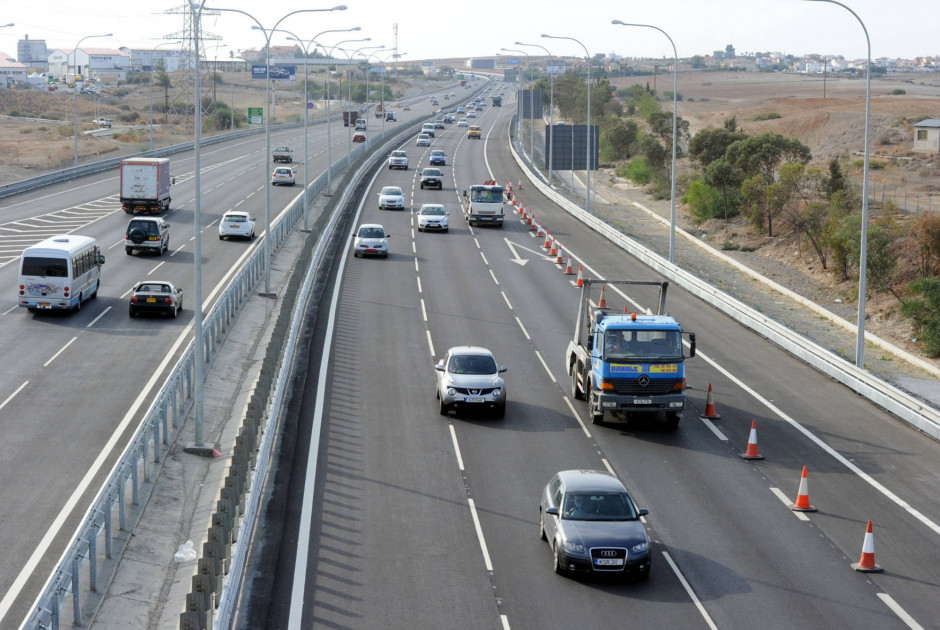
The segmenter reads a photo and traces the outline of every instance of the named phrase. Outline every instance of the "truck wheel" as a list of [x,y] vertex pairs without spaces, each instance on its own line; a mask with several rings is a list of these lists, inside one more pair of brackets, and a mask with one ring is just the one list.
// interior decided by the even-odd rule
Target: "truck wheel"
[[666,412],[665,416],[666,422],[666,428],[669,430],[675,430],[678,426],[681,419],[681,414],[677,412]]
[[580,388],[578,384],[578,375],[580,371],[577,366],[573,366],[571,373],[571,393],[572,397],[576,400],[584,400],[584,395]]
[[595,389],[591,386],[588,401],[588,409],[591,416],[592,424],[599,425],[603,423],[604,419],[604,414],[603,410],[595,409],[598,405],[596,399]]

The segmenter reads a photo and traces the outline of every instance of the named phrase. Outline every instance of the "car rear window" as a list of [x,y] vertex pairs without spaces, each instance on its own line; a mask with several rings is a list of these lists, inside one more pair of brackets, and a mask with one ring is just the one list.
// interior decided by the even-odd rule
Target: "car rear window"
[[247,222],[247,215],[228,215],[223,219],[228,222]]

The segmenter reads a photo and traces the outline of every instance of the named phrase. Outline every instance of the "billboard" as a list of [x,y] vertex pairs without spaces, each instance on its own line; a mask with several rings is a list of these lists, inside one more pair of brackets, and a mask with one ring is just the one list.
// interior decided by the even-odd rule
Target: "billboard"
[[520,64],[520,60],[518,59],[510,58],[505,61],[506,65],[518,65]]
[[556,63],[546,66],[546,73],[551,75],[556,74],[564,74],[565,70],[564,64]]
[[265,79],[269,78],[273,80],[294,80],[296,73],[296,66],[279,64],[272,64],[269,72],[264,64],[260,65],[252,65],[251,71],[252,79]]
[[[548,146],[551,142],[551,166],[553,170],[586,170],[588,133],[586,125],[555,125],[545,127],[546,133],[544,151],[548,156]],[[599,134],[598,125],[591,125],[591,170],[597,170],[599,159],[599,150],[598,146]]]
[[541,119],[543,114],[542,95],[542,90],[518,90],[518,112],[521,119]]

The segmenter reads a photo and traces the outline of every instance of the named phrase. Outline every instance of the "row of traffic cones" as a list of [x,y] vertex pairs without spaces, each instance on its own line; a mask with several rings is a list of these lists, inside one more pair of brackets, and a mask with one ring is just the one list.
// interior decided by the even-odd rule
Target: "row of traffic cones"
[[[859,562],[850,564],[852,569],[859,572],[882,572],[883,568],[875,563],[872,521],[869,519],[863,543],[862,553]],[[794,503],[789,506],[791,510],[799,512],[814,512],[818,510],[810,503],[808,487],[808,471],[807,466],[803,466],[797,497]],[[739,456],[743,459],[750,460],[759,460],[764,458],[758,451],[756,420],[752,420],[746,451]],[[709,383],[705,413],[699,416],[704,419],[720,419],[714,405],[712,385]]]

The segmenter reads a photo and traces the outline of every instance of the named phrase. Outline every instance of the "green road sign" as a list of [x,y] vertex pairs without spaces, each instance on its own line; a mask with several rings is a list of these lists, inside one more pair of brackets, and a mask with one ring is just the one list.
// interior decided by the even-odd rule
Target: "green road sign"
[[248,108],[248,116],[249,124],[264,124],[263,113],[263,108]]

